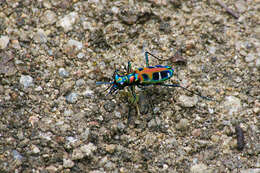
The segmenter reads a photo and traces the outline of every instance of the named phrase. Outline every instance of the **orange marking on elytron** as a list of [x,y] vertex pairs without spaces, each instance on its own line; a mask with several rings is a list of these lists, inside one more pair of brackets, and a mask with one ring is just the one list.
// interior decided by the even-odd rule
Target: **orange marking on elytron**
[[[150,68],[144,67],[142,71],[141,69],[141,71],[137,70],[134,72],[138,73],[138,78],[141,82],[142,80],[142,83],[146,83],[148,81],[144,81],[144,79],[142,75],[143,74],[144,74],[148,75],[149,79],[149,82],[152,82],[153,72],[159,72],[167,70],[169,70],[169,68],[164,68],[160,67],[154,68]],[[157,83],[159,81],[153,81],[153,83]]]
[[137,73],[141,74],[146,73],[160,72],[161,71],[168,70],[168,68],[159,68],[161,67],[155,68],[145,68],[147,67],[143,68],[143,70],[141,71],[137,70]]

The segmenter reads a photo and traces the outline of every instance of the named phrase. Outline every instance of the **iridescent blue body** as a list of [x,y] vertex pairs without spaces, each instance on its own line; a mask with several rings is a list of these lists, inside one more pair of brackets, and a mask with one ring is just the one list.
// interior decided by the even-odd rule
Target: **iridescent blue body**
[[164,84],[164,80],[165,81],[169,79],[173,76],[174,69],[172,67],[168,66],[163,66],[159,65],[153,66],[149,66],[148,54],[154,57],[155,58],[160,60],[159,58],[148,52],[145,52],[146,66],[147,67],[139,68],[133,72],[131,69],[131,64],[129,61],[126,75],[120,75],[116,69],[113,76],[113,81],[111,82],[98,82],[95,84],[110,84],[110,90],[108,94],[111,94],[119,90],[123,89],[127,86],[129,86],[131,90],[133,96],[136,97],[135,91],[134,90],[134,86],[138,86],[138,87],[150,85],[157,85],[171,87],[179,87],[184,89],[205,99],[209,99],[209,98],[202,96],[198,93],[196,93],[187,89],[183,87],[178,84]]

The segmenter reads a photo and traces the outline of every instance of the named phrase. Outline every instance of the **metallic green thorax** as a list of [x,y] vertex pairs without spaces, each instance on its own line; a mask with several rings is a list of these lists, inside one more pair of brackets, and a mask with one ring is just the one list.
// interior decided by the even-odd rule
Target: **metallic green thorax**
[[132,73],[125,75],[121,76],[117,74],[115,76],[115,83],[120,86],[124,87],[125,86],[133,85],[139,82],[138,79],[138,74],[136,73]]

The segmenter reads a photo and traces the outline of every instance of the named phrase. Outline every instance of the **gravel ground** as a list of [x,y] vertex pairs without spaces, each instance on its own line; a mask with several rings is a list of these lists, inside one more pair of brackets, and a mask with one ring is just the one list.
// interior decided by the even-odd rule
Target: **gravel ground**
[[[234,12],[229,12],[216,1],[186,1],[172,0],[122,1],[91,0],[87,1],[73,0],[62,1],[56,0],[21,1],[15,0],[1,0],[0,6],[0,172],[33,172],[40,173],[51,172],[85,172],[96,173],[111,172],[115,173],[150,172],[177,172],[208,173],[229,172],[260,173],[260,16],[260,0],[222,1]],[[213,98],[210,102],[179,88],[171,88],[156,86],[148,86],[145,90],[137,89],[138,97],[138,106],[142,115],[137,115],[136,107],[131,104],[131,99],[126,89],[115,95],[106,96],[106,86],[94,84],[98,81],[109,81],[115,69],[123,71],[129,60],[134,68],[145,66],[144,50],[169,60],[161,62],[151,57],[150,61],[151,65],[172,65],[175,69],[175,76],[167,83],[178,83],[187,88]]]

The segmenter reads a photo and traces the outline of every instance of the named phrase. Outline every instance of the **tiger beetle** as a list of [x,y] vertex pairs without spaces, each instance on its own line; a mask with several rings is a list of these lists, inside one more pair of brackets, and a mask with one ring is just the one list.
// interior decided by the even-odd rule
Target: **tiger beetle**
[[[153,66],[149,66],[149,59],[148,57],[149,55],[160,61],[166,61],[148,52],[145,52],[145,55],[146,67],[142,67],[137,69],[134,71],[132,71],[131,64],[130,60],[128,63],[127,69],[127,73],[124,75],[120,75],[116,69],[113,75],[113,81],[109,82],[96,82],[97,85],[103,84],[107,84],[110,85],[106,90],[110,89],[107,95],[115,93],[119,90],[121,90],[128,86],[130,89],[131,93],[134,98],[134,103],[136,100],[135,86],[142,88],[149,85],[158,85],[168,87],[178,87],[183,89],[204,99],[208,100],[212,100],[211,98],[204,96],[203,96],[199,93],[188,89],[178,84],[165,84],[164,81],[168,80],[173,76],[174,70],[171,66],[165,66],[159,65]],[[137,109],[139,115],[139,111],[137,107]]]

